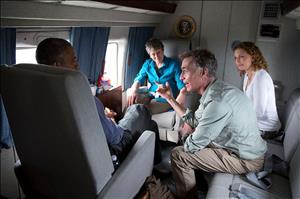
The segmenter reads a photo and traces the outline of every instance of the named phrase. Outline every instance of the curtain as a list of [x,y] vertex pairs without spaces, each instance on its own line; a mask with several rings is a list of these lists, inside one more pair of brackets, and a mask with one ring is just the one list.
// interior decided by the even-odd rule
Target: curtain
[[103,74],[104,67],[105,61],[105,57],[109,34],[110,28],[108,27],[75,27],[71,29],[71,33],[70,38],[71,38],[71,42],[77,54],[78,62],[80,65],[80,71],[84,73],[88,78],[91,83],[95,83],[98,77]]
[[[6,64],[8,65],[15,64],[16,60],[16,29],[14,28],[1,28],[0,37],[1,40],[0,45],[0,64]],[[11,133],[6,114],[2,100],[1,93],[0,96],[0,151],[2,147],[3,148],[10,148],[12,145],[12,140]]]
[[128,42],[127,55],[127,59],[125,67],[124,89],[126,90],[126,89],[130,88],[133,82],[135,77],[139,71],[146,58],[148,57],[147,53],[145,49],[145,44],[148,39],[152,37],[154,31],[154,27],[131,27],[129,31]]

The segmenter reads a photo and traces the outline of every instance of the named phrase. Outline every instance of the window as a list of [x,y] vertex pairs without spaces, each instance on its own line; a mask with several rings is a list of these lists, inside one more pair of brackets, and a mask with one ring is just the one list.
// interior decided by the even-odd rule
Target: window
[[103,75],[105,79],[110,79],[110,82],[112,86],[117,86],[118,84],[119,71],[118,70],[118,43],[116,42],[109,42],[107,46],[107,49],[105,59],[105,66],[104,73]]
[[50,29],[17,29],[16,38],[16,63],[37,63],[35,58],[35,54],[36,48],[39,42],[40,42],[46,38],[53,37],[61,38],[65,39],[69,41],[70,28],[52,29],[48,28]]
[[31,46],[33,47],[17,47],[16,50],[16,62],[17,64],[22,63],[32,63],[36,64],[37,63],[35,57],[36,46]]

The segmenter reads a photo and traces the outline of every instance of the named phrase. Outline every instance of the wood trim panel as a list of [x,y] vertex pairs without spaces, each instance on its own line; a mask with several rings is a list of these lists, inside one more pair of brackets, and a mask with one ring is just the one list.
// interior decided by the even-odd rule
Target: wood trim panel
[[97,94],[98,99],[102,102],[104,106],[116,112],[117,114],[117,116],[115,118],[116,121],[119,121],[122,117],[122,87],[120,86],[117,87],[110,90],[104,91],[102,92],[104,93]]

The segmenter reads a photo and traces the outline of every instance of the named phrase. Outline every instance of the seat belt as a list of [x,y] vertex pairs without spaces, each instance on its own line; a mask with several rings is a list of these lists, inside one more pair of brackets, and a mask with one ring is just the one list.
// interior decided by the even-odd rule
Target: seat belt
[[255,186],[260,188],[264,190],[266,190],[270,188],[272,184],[270,177],[271,176],[268,176],[269,173],[265,171],[260,171],[262,172],[251,172],[246,174],[246,177],[249,182]]
[[280,197],[274,194],[261,189],[255,189],[244,184],[240,183],[234,183],[236,184],[232,184],[230,188],[229,198],[247,199],[281,199]]
[[245,175],[247,180],[252,184],[255,186],[260,188],[266,190],[270,188],[272,184],[269,174],[270,173],[272,172],[272,154],[266,153],[264,159],[264,166],[262,171],[256,172],[250,172]]
[[246,174],[246,177],[249,182],[254,185],[262,189],[266,190],[270,188],[272,184],[271,179],[269,174],[271,173],[275,173],[284,177],[288,178],[288,173],[289,167],[287,163],[276,155],[267,153],[265,156],[264,167],[262,171],[258,172],[251,172]]

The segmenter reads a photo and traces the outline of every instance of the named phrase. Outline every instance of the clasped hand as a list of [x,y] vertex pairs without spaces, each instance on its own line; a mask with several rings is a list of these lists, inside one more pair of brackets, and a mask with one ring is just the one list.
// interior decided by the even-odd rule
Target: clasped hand
[[158,87],[156,91],[160,96],[168,100],[169,99],[173,97],[173,95],[169,84],[167,81],[165,85],[164,84],[160,84],[157,82],[155,82]]
[[105,107],[104,111],[105,115],[109,118],[114,122],[115,122],[115,121],[114,117],[118,114],[117,113],[110,109],[106,107]]

